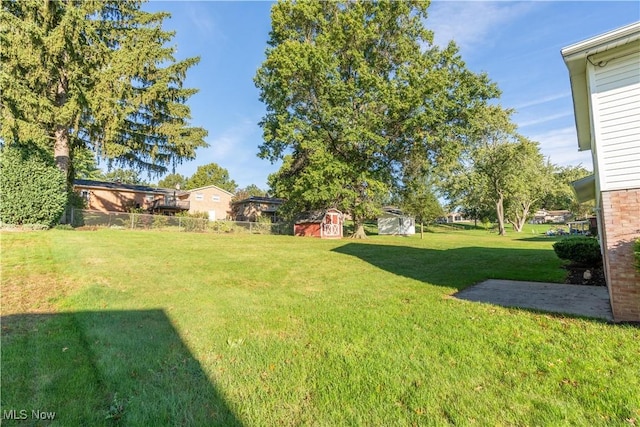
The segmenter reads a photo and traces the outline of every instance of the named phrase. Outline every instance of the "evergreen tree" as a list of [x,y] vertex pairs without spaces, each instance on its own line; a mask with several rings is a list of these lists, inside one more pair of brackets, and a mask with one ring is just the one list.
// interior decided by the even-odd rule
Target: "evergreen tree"
[[0,109],[2,124],[0,138],[8,145],[21,141],[31,141],[52,152],[59,168],[65,172],[69,184],[73,178],[71,164],[73,155],[80,149],[88,149],[117,165],[158,174],[165,172],[168,166],[194,157],[196,148],[205,146],[204,138],[207,133],[203,128],[189,126],[190,109],[184,104],[197,90],[182,87],[187,70],[198,62],[198,57],[177,61],[174,57],[175,48],[165,46],[172,39],[173,33],[162,29],[162,21],[170,15],[166,13],[149,13],[142,10],[140,1],[117,0],[83,1],[19,0],[2,2],[0,20],[1,27],[0,84],[3,88]]

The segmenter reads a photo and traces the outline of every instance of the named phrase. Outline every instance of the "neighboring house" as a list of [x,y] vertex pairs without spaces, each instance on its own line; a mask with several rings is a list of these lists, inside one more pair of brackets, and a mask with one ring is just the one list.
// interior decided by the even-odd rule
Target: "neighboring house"
[[254,222],[258,221],[258,218],[266,218],[270,219],[272,223],[278,222],[277,209],[284,203],[284,199],[266,197],[252,196],[248,198],[234,202],[231,205],[232,218],[236,221],[250,221]]
[[84,200],[87,209],[105,212],[126,212],[136,208],[151,212],[155,210],[172,213],[189,210],[189,202],[177,199],[175,190],[157,188],[145,185],[124,184],[119,182],[113,182],[76,179],[73,186],[75,192]]
[[569,210],[548,210],[542,209],[535,212],[532,219],[533,223],[541,224],[550,223],[565,223],[571,219],[573,215]]
[[317,210],[304,212],[298,215],[295,221],[294,228],[294,236],[300,236],[317,237],[326,239],[343,237],[343,213],[336,209],[331,208],[324,210]]
[[439,224],[440,223],[452,223],[467,222],[467,220],[462,213],[456,212],[453,212],[449,213],[444,217],[438,219]]
[[384,207],[382,215],[378,219],[378,233],[381,235],[415,235],[415,218],[404,214],[403,212],[396,208],[388,207]]
[[598,223],[598,233],[603,253],[605,272],[613,313],[615,321],[640,321],[640,274],[635,267],[633,248],[634,241],[640,237],[640,21],[632,24],[569,46],[561,50],[565,64],[569,70],[579,150],[591,150],[595,174],[575,182],[574,188],[580,202],[595,198]]
[[188,194],[187,199],[189,202],[189,213],[206,213],[210,221],[227,219],[230,215],[231,201],[233,194],[214,185],[210,185],[186,191]]

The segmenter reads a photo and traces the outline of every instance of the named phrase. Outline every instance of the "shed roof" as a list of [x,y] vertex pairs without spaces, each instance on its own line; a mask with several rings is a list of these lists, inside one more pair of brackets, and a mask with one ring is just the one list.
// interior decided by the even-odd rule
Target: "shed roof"
[[406,214],[403,211],[398,208],[392,207],[382,207],[383,215],[390,215],[395,217],[410,216]]
[[251,196],[249,197],[241,200],[235,201],[231,204],[257,203],[283,204],[285,199],[267,197],[257,196]]
[[341,212],[333,207],[329,209],[314,210],[302,212],[297,215],[295,219],[295,224],[308,223],[321,223],[324,219],[328,211],[335,211],[341,214]]

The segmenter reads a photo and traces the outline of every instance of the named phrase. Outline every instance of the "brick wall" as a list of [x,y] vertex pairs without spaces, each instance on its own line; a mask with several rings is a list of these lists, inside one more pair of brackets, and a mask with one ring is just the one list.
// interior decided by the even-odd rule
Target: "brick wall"
[[635,267],[635,260],[633,250],[633,246],[636,239],[640,238],[640,189],[601,192],[601,212],[603,224],[602,244],[605,249],[605,272],[615,321],[629,321],[640,322],[640,273]]

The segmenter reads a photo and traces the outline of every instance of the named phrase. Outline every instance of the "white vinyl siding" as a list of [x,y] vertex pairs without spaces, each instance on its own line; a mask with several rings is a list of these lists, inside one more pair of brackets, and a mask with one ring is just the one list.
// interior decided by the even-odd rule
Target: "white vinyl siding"
[[619,189],[640,188],[640,51],[611,59],[607,62],[591,67],[592,74],[591,83],[595,139],[597,147],[601,190],[605,191]]

